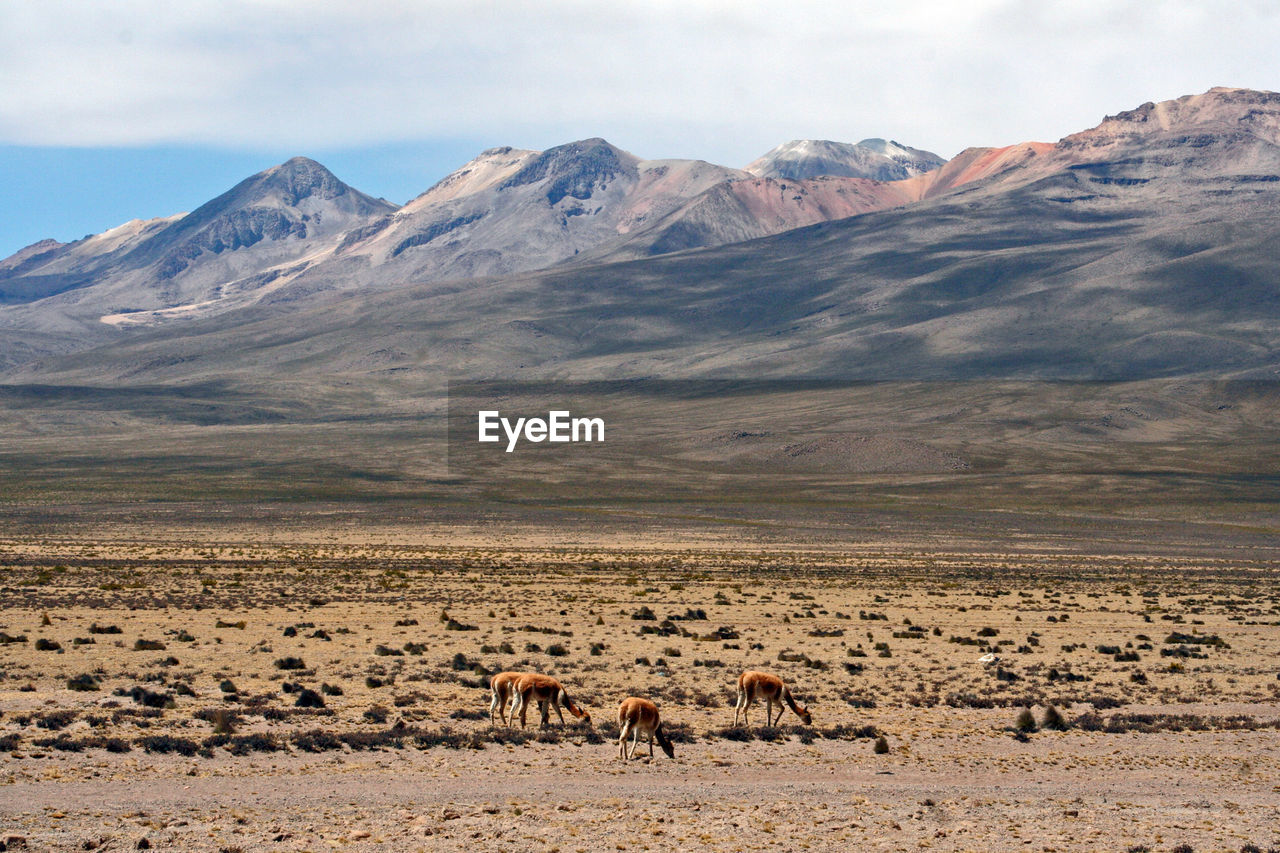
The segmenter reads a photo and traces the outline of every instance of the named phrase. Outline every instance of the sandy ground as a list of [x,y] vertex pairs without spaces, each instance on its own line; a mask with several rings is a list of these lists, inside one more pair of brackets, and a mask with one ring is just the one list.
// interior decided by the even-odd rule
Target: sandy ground
[[[339,548],[0,543],[0,644],[1,838],[19,836],[34,850],[135,849],[141,838],[157,850],[616,850],[884,849],[983,850],[1229,850],[1280,845],[1280,609],[1271,566],[1254,562],[1054,556],[664,551]],[[594,727],[553,725],[547,742],[514,742],[489,723],[485,672],[516,668],[554,673],[593,717]],[[734,678],[747,666],[778,672],[815,715],[810,728],[788,712],[779,731],[731,729]],[[677,735],[676,758],[618,762],[611,719],[620,698],[649,695]],[[1069,727],[1017,734],[1017,714],[1027,706],[1038,723],[1053,705]],[[323,687],[324,708],[296,708],[299,689]],[[150,751],[166,738],[200,749],[189,755]],[[230,712],[230,739],[217,740],[214,712]],[[317,732],[337,738],[311,752],[304,735]],[[67,680],[83,674],[98,689],[71,691]],[[279,668],[291,656],[303,669]]]
[[617,763],[614,746],[537,745],[448,755],[408,750],[357,756],[139,760],[29,759],[8,761],[0,803],[9,832],[25,835],[35,849],[83,849],[87,840],[131,848],[140,837],[163,849],[442,849],[625,849],[838,849],[850,844],[888,850],[1125,850],[1142,844],[1158,850],[1189,843],[1195,850],[1238,850],[1248,842],[1264,846],[1279,842],[1280,796],[1276,784],[1280,739],[1251,732],[1162,737],[1114,735],[1099,739],[1066,732],[1011,749],[1007,738],[977,737],[918,741],[909,752],[875,757],[864,743],[807,748],[797,744],[702,744],[679,750],[676,761]]

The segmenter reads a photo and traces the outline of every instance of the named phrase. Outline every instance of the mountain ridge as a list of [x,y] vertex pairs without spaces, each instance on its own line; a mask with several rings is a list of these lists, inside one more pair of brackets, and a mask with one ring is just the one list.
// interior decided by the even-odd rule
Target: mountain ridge
[[[219,334],[237,342],[251,365],[286,353],[270,341],[276,333],[336,353],[330,361],[296,353],[287,357],[326,373],[471,370],[483,375],[525,364],[546,374],[723,372],[747,365],[779,375],[1023,376],[1075,378],[1224,373],[1270,377],[1275,371],[1280,297],[1267,246],[1280,234],[1276,211],[1280,150],[1280,94],[1223,88],[1106,117],[1096,126],[1055,142],[968,149],[933,171],[890,183],[846,177],[767,179],[699,161],[647,161],[594,138],[538,152],[491,148],[400,209],[375,211],[314,246],[310,256],[285,258],[234,280],[251,284],[209,305],[120,313],[116,321],[185,319],[181,326],[138,334],[98,329],[71,344],[57,344],[59,326],[21,325],[23,304],[1,311],[11,379],[49,378],[178,381],[188,369],[212,376],[241,357],[214,342]],[[140,223],[101,243],[128,257],[176,223]],[[12,271],[46,252],[68,252],[59,245],[27,249],[5,262]],[[225,248],[213,258],[233,258],[257,246],[296,238],[263,236],[241,248]],[[285,186],[292,211],[311,198]],[[91,357],[56,355],[99,345]],[[359,335],[336,322],[360,317]],[[406,322],[417,330],[409,338],[394,330]],[[0,289],[23,278],[0,278]],[[240,327],[261,330],[242,339]]]

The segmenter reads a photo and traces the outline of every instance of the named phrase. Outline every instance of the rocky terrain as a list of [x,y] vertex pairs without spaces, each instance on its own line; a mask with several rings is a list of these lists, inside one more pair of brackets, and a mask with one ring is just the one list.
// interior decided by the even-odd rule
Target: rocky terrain
[[[1034,554],[678,547],[550,547],[327,545],[95,540],[55,543],[24,537],[0,543],[3,613],[0,628],[0,737],[7,752],[0,787],[5,836],[43,850],[151,848],[172,850],[445,849],[698,849],[980,849],[1234,850],[1279,845],[1274,777],[1280,763],[1280,693],[1274,664],[1280,620],[1269,560],[1111,556],[1094,550]],[[593,720],[542,730],[490,723],[487,674],[509,668],[553,673]],[[747,666],[778,672],[813,715],[809,726],[787,711],[778,727],[733,725],[734,679]],[[618,761],[614,709],[627,694],[656,700],[675,745],[675,757]]]

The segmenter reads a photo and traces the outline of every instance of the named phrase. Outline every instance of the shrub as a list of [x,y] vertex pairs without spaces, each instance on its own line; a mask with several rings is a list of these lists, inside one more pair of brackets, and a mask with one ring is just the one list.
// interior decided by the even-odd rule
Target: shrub
[[35,641],[34,648],[38,651],[57,651],[61,649],[60,644],[55,641],[44,638],[39,638]]
[[1030,708],[1023,708],[1019,713],[1015,721],[1015,727],[1017,731],[1024,733],[1036,732],[1037,728],[1035,718]]
[[317,692],[308,688],[304,688],[299,693],[294,707],[307,708],[321,708],[325,707],[325,702],[321,695]]
[[889,744],[886,737],[882,735],[875,740],[874,747],[874,753],[880,755],[887,754],[890,750]]
[[718,729],[713,729],[707,733],[707,737],[716,737],[727,740],[747,742],[753,739],[752,731],[748,727],[739,725],[740,726],[728,726]]
[[1067,729],[1068,725],[1065,719],[1059,710],[1055,706],[1051,705],[1046,708],[1041,723],[1041,727],[1045,729],[1062,731]]
[[298,749],[307,752],[319,752],[342,749],[342,742],[337,736],[319,729],[314,729],[307,732],[300,733],[293,735],[293,742]]
[[295,670],[302,670],[307,668],[302,658],[290,656],[276,660],[274,664],[277,669],[288,671]]
[[267,733],[251,733],[244,735],[231,737],[223,744],[233,755],[242,756],[255,752],[273,752],[282,748],[274,735]]
[[66,685],[69,690],[83,692],[100,690],[97,680],[92,674],[84,673],[67,679]]
[[135,686],[130,690],[128,695],[137,703],[148,708],[169,708],[175,706],[173,695],[154,692],[140,686]]
[[203,720],[212,724],[214,733],[221,735],[228,735],[233,733],[241,718],[239,714],[233,710],[221,708],[210,708],[197,711],[193,716],[197,719]]
[[1231,647],[1217,635],[1205,635],[1187,634],[1175,631],[1168,636],[1164,641],[1165,644],[1184,644],[1205,645],[1223,648],[1224,649],[1230,649]]
[[153,735],[143,737],[137,742],[146,752],[166,754],[170,752],[185,756],[191,756],[196,754],[200,747],[197,743],[187,738],[177,737],[166,735]]
[[37,727],[46,729],[52,731],[59,731],[72,723],[78,716],[78,712],[74,710],[49,711],[36,719],[35,723]]
[[133,647],[133,651],[154,651],[163,650],[167,647],[162,642],[158,641],[139,638],[135,643]]
[[83,752],[86,746],[82,740],[74,739],[64,734],[57,737],[36,738],[32,743],[36,746],[55,749],[67,752]]

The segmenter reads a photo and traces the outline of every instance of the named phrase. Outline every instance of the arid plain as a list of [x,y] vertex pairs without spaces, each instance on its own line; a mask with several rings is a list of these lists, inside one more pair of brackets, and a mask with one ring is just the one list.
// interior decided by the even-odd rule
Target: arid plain
[[[747,547],[741,542],[599,543],[447,546],[279,543],[223,535],[225,542],[13,537],[0,545],[0,738],[5,751],[0,799],[4,837],[20,836],[30,850],[136,849],[229,850],[419,849],[656,850],[676,849],[1237,850],[1280,846],[1280,604],[1272,558],[1255,548],[1197,557],[1022,547],[999,553],[929,547]],[[513,669],[552,673],[593,719],[538,731],[536,710],[526,730],[489,724],[488,673]],[[747,667],[779,673],[814,717],[809,727],[788,710],[774,730],[754,708],[750,728],[733,727],[734,679]],[[676,758],[617,760],[615,708],[629,694],[654,699],[675,742]]]

